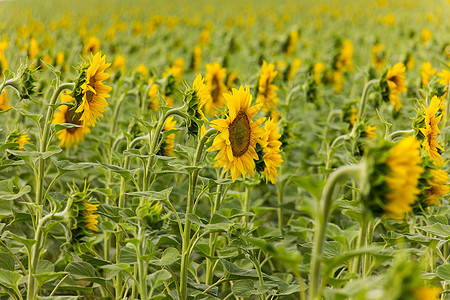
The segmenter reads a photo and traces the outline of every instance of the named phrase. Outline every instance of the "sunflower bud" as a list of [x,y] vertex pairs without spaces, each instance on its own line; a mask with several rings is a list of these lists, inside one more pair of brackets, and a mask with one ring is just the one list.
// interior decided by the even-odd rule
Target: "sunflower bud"
[[138,207],[136,211],[138,217],[141,222],[146,226],[153,229],[159,229],[162,225],[167,217],[163,217],[161,216],[163,208],[161,202],[149,201],[142,206]]
[[36,84],[37,81],[34,74],[38,71],[30,69],[30,67],[23,65],[21,65],[18,71],[16,84],[14,84],[14,86],[18,91],[21,99],[31,99],[31,96],[36,95],[36,92],[37,93],[35,89],[37,85]]

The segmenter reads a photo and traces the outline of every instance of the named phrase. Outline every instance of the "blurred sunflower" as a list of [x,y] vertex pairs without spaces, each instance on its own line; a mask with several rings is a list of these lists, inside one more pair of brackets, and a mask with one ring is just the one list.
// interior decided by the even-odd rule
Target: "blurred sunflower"
[[440,294],[441,290],[439,288],[435,287],[419,287],[421,288],[416,288],[414,291],[414,300],[439,300],[440,298]]
[[426,28],[424,28],[421,33],[421,42],[422,44],[426,44],[430,39],[431,41],[432,35],[432,34],[430,30]]
[[349,40],[344,40],[341,45],[341,51],[337,58],[337,59],[334,66],[336,70],[347,71],[351,73],[354,69],[353,62],[353,56],[354,50],[352,42]]
[[30,142],[30,137],[22,131],[18,131],[16,130],[14,131],[9,133],[7,138],[6,141],[8,143],[17,143],[18,145],[16,149],[15,150],[23,151],[24,149],[24,145]]
[[376,138],[376,127],[374,126],[368,125],[364,131],[365,135],[366,138],[372,140]]
[[29,62],[30,60],[32,63],[37,56],[39,52],[39,45],[36,39],[37,38],[32,37],[29,42],[28,53]]
[[100,50],[100,41],[97,37],[93,36],[94,37],[90,37],[88,41],[85,44],[83,50],[83,55],[85,56],[90,54],[94,55],[94,54],[99,52]]
[[0,95],[0,111],[3,111],[8,109],[12,107],[13,106],[8,105],[9,99],[8,99],[6,90],[4,90]]
[[170,74],[173,75],[178,83],[181,82],[183,76],[184,68],[184,63],[185,65],[184,59],[180,58],[179,58],[175,60],[170,67],[166,68],[165,72],[163,72],[162,77],[166,77],[170,75]]
[[273,84],[274,78],[278,75],[278,71],[273,70],[275,67],[273,63],[268,64],[265,60],[262,65],[258,83],[258,88],[256,102],[257,104],[262,103],[262,108],[264,112],[271,112],[276,109],[278,105],[279,99],[276,92],[278,90],[277,86]]
[[384,45],[379,43],[378,43],[371,47],[372,57],[372,63],[375,68],[379,71],[380,71],[384,68],[385,64],[385,58]]
[[[174,156],[175,140],[175,133],[169,133],[171,134],[167,135],[163,142],[161,144],[160,149],[158,152],[159,155],[170,156]],[[168,131],[174,129],[175,127],[176,121],[173,116],[168,118],[167,119],[164,125],[164,131]]]
[[441,169],[428,169],[429,176],[426,180],[427,186],[424,192],[425,199],[424,197],[423,201],[428,205],[439,205],[442,197],[450,192],[450,186],[448,185],[449,181],[449,176],[447,172]]
[[313,76],[315,80],[316,84],[321,84],[322,82],[323,73],[325,72],[326,68],[326,67],[323,63],[319,62],[317,63],[315,63],[313,67]]
[[440,99],[435,96],[431,100],[428,108],[422,107],[423,112],[420,117],[422,116],[425,128],[419,128],[419,130],[422,135],[423,141],[422,145],[425,151],[430,157],[434,161],[439,165],[443,165],[443,160],[438,150],[443,152],[444,150],[438,143],[437,136],[440,132],[438,125],[441,120],[442,115],[436,116],[439,110],[440,103]]
[[[159,94],[158,96],[159,87],[157,83],[153,83],[150,88],[147,95],[148,96],[150,100],[148,106],[149,109],[156,112],[159,110]],[[149,84],[151,84],[152,82],[151,78],[148,83]]]
[[225,108],[225,104],[223,100],[223,95],[227,90],[227,89],[224,83],[224,80],[226,76],[226,69],[222,67],[220,63],[216,62],[212,64],[206,64],[207,73],[205,77],[205,82],[208,87],[211,96],[211,100],[205,106],[205,113],[210,116],[214,115],[218,113],[217,109]]
[[137,73],[141,75],[145,81],[149,76],[149,71],[147,67],[143,64],[139,64],[141,65],[138,65],[137,70],[136,68]]
[[193,52],[191,64],[192,69],[194,72],[198,72],[200,69],[201,64],[202,60],[202,48],[199,46],[195,46]]
[[390,102],[394,107],[397,112],[402,106],[399,97],[400,94],[407,91],[404,72],[405,74],[406,68],[402,62],[396,64],[391,68],[384,72],[380,81],[380,87],[381,85],[383,99]]
[[82,114],[79,120],[83,122],[83,126],[95,127],[98,118],[103,117],[103,112],[105,112],[108,104],[105,98],[110,97],[108,93],[112,88],[102,83],[111,76],[104,71],[112,64],[105,62],[107,55],[101,56],[101,52],[98,52],[94,55],[92,60],[89,59],[90,63],[88,67],[85,71],[85,78],[84,82],[81,86],[82,92],[82,102],[74,112]]
[[421,76],[421,80],[422,86],[427,86],[432,75],[436,74],[436,69],[433,69],[431,63],[429,62],[423,62],[421,66],[421,70],[420,74]]
[[297,43],[299,38],[298,31],[296,30],[294,30],[290,32],[285,47],[285,54],[288,56],[292,55],[294,52],[296,48]]
[[206,151],[220,151],[215,157],[215,167],[219,167],[224,166],[224,172],[231,170],[231,174],[233,182],[241,175],[245,178],[247,173],[252,177],[254,176],[255,162],[258,158],[255,148],[257,143],[266,146],[261,139],[264,134],[264,129],[260,126],[264,121],[263,117],[253,122],[253,119],[261,108],[262,104],[258,104],[251,106],[251,95],[247,86],[245,90],[241,85],[239,90],[233,88],[231,94],[224,94],[228,110],[228,115],[226,119],[220,119],[212,121],[211,126],[221,132],[214,138],[213,145]]
[[[450,83],[450,70],[448,69],[444,69],[436,75],[438,75],[440,77],[439,82],[440,83],[445,86],[448,86]],[[450,67],[450,64],[449,65]]]
[[[60,146],[65,145],[66,149],[70,149],[73,144],[84,140],[84,135],[90,133],[90,129],[87,127],[73,127],[71,128],[65,129],[58,131],[57,135],[60,142]],[[82,123],[80,120],[81,114],[75,112],[76,108],[72,107],[74,108],[64,105],[58,107],[58,111],[54,115],[53,119],[52,124],[61,124],[65,123],[69,124],[82,125]],[[61,92],[60,97],[62,103],[67,102],[72,102],[76,100],[69,95]]]
[[294,59],[289,68],[287,76],[287,80],[290,81],[294,78],[294,76],[297,72],[301,66],[302,61],[298,58],[296,59]]
[[120,70],[121,72],[125,72],[126,65],[126,61],[124,56],[122,55],[117,55],[114,60],[111,66],[111,72],[115,71],[116,70]]

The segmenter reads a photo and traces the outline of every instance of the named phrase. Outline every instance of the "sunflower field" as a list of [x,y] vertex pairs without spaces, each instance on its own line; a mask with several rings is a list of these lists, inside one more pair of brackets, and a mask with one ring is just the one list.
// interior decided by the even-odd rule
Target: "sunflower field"
[[337,0],[298,1],[294,0],[166,1],[98,1],[14,0],[0,2],[0,300],[143,299],[274,299],[438,300],[450,299],[450,222],[448,145],[450,138],[450,0],[385,0],[363,1]]

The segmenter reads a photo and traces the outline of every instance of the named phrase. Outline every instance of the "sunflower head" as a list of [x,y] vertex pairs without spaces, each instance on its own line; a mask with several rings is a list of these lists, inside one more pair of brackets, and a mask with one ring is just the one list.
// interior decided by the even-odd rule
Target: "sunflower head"
[[144,64],[140,64],[137,68],[136,71],[138,75],[139,73],[141,77],[145,80],[147,80],[148,79],[150,74],[148,69]]
[[347,102],[343,107],[342,109],[343,119],[345,122],[349,124],[349,128],[351,128],[356,124],[358,113],[357,107],[357,103],[355,102]]
[[382,76],[379,84],[383,101],[391,103],[395,108],[396,112],[400,109],[402,105],[399,99],[399,95],[407,91],[405,80],[405,74],[406,68],[403,63],[396,63],[392,68],[385,71]]
[[168,216],[162,216],[163,206],[160,201],[147,201],[144,205],[140,206],[136,209],[136,214],[143,224],[152,229],[159,229],[163,225],[164,221]]
[[29,143],[30,139],[29,135],[24,132],[24,131],[15,130],[11,132],[10,132],[7,137],[6,139],[6,143],[16,143],[17,145],[18,146],[14,149],[11,150],[25,151],[24,150],[24,145]]
[[108,105],[106,98],[111,96],[107,93],[111,91],[111,88],[102,82],[110,77],[110,75],[104,71],[112,64],[106,62],[106,55],[102,56],[101,52],[97,52],[90,60],[88,64],[80,69],[79,76],[77,80],[76,85],[71,95],[77,102],[77,106],[76,113],[81,113],[80,121],[82,121],[83,127],[94,127],[98,119],[103,117],[103,113],[105,112]]
[[447,88],[449,88],[448,87],[450,83],[450,63],[449,66],[445,69],[438,73],[437,74],[439,78],[438,82]]
[[413,137],[408,137],[395,144],[388,142],[379,143],[367,149],[368,179],[370,183],[370,187],[365,194],[366,204],[371,210],[376,215],[383,213],[395,219],[402,219],[406,213],[410,212],[418,197],[420,190],[418,186],[420,177],[423,171],[421,164],[422,160],[420,154],[420,143]]
[[163,133],[163,140],[161,143],[160,149],[157,153],[158,155],[169,156],[174,156],[175,140],[175,133],[167,133],[168,131],[173,130],[175,129],[176,119],[175,121],[173,116],[171,116],[165,121]]
[[195,136],[197,136],[200,131],[199,129],[204,121],[207,120],[203,113],[202,108],[205,104],[211,101],[208,87],[204,82],[202,77],[199,73],[195,79],[193,84],[193,88],[185,91],[183,100],[187,107],[187,112],[190,118],[185,121],[184,125],[186,125],[188,129],[188,134]]
[[278,96],[276,92],[279,88],[273,84],[275,79],[278,74],[278,71],[275,71],[275,65],[271,63],[268,64],[264,59],[261,69],[261,71],[258,82],[256,103],[261,103],[263,111],[268,112],[275,110],[277,108],[279,100]]
[[225,107],[225,104],[223,99],[223,95],[227,90],[224,81],[226,77],[226,68],[223,68],[219,62],[216,62],[212,64],[206,64],[207,73],[205,77],[205,83],[207,86],[211,97],[209,102],[206,103],[204,107],[205,109],[205,113],[210,116],[216,115],[218,113],[218,109],[221,109]]
[[266,178],[266,184],[269,180],[273,184],[275,184],[278,176],[279,176],[278,169],[280,168],[283,161],[281,155],[281,150],[282,142],[280,141],[281,135],[278,130],[277,122],[271,119],[267,119],[264,126],[264,135],[260,138],[265,146],[257,147],[258,158],[257,165],[257,171]]
[[433,68],[431,62],[423,62],[421,66],[421,73],[420,71],[421,79],[421,83],[423,87],[428,85],[429,82],[432,76],[436,74],[437,70]]
[[201,64],[202,60],[202,48],[199,46],[195,46],[193,50],[191,61],[191,68],[194,72],[198,72],[200,69]]
[[311,68],[310,72],[313,76],[315,81],[318,85],[322,83],[326,68],[325,64],[318,62],[319,63],[315,63]]
[[224,172],[230,170],[233,182],[241,175],[245,178],[245,174],[249,174],[252,178],[254,176],[255,162],[259,158],[255,150],[257,142],[265,148],[266,144],[261,138],[263,136],[264,130],[261,126],[264,121],[263,117],[253,122],[253,119],[261,108],[262,104],[258,104],[253,106],[251,104],[252,97],[248,87],[245,88],[241,86],[239,90],[233,89],[231,94],[224,94],[224,96],[228,110],[228,116],[224,119],[218,119],[211,122],[211,127],[216,128],[220,133],[214,138],[213,145],[206,151],[219,151],[215,158],[215,167],[224,167]]
[[372,63],[375,68],[379,71],[382,71],[385,65],[385,56],[384,45],[379,43],[377,43],[371,48],[372,58]]
[[35,74],[38,70],[32,69],[28,66],[22,64],[19,68],[18,73],[16,78],[19,78],[17,89],[19,93],[20,98],[23,99],[31,99],[31,96],[33,96],[37,94],[36,88],[37,86],[36,81]]
[[98,52],[100,51],[100,41],[97,37],[93,36],[88,39],[83,48],[83,55],[85,56],[90,54],[93,55]]
[[12,108],[12,106],[8,105],[9,99],[8,99],[6,90],[4,90],[0,95],[0,111],[4,111],[10,108]]

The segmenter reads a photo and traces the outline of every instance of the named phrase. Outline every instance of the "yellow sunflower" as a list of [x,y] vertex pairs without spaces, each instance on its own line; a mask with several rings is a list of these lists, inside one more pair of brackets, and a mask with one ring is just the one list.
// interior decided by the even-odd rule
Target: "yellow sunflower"
[[[163,155],[168,156],[174,156],[175,140],[175,133],[170,133],[165,139],[162,144],[161,147],[161,151]],[[164,125],[164,131],[168,131],[174,129],[175,127],[176,121],[173,116],[168,118],[167,119]]]
[[332,80],[333,84],[332,86],[336,94],[340,94],[341,93],[344,86],[344,78],[342,72],[339,70],[337,70],[333,72],[332,76]]
[[440,101],[438,97],[434,96],[431,100],[430,104],[427,108],[423,107],[424,112],[424,116],[425,128],[418,128],[424,137],[424,140],[422,144],[423,147],[432,160],[439,165],[443,165],[443,160],[441,156],[437,150],[444,151],[444,149],[438,144],[437,140],[437,136],[440,132],[438,125],[441,120],[442,115],[436,116],[439,110]]
[[423,62],[421,66],[421,73],[420,71],[422,86],[427,86],[432,75],[436,74],[436,69],[433,69],[431,63],[429,62]]
[[365,130],[365,134],[367,139],[371,139],[371,140],[376,138],[376,127],[374,126],[368,125]]
[[[148,96],[150,100],[148,107],[153,111],[157,112],[159,109],[159,94],[158,96],[159,87],[157,83],[153,83],[148,92]],[[150,79],[148,83],[150,84],[153,82]]]
[[426,181],[429,187],[424,191],[425,197],[424,201],[429,205],[439,205],[439,201],[442,197],[450,192],[450,186],[448,185],[449,181],[448,173],[441,169],[430,169],[429,171],[432,176],[431,178],[427,178]]
[[[60,141],[60,146],[64,145],[68,150],[74,144],[84,140],[84,135],[90,133],[90,129],[87,127],[74,127],[71,128],[60,130],[57,134]],[[82,122],[80,120],[81,114],[75,112],[76,108],[74,108],[64,105],[58,107],[58,112],[55,113],[53,119],[52,124],[58,124],[69,123],[77,125],[82,125]],[[61,92],[60,96],[61,102],[72,102],[76,100],[69,95]]]
[[387,75],[387,82],[389,89],[389,101],[395,108],[397,112],[400,109],[402,105],[399,99],[399,94],[406,92],[407,90],[404,72],[405,74],[406,69],[403,63],[396,63],[392,68],[388,70]]
[[279,140],[282,135],[278,133],[277,122],[269,118],[264,125],[264,135],[262,138],[263,142],[267,144],[263,149],[263,158],[265,166],[263,171],[260,174],[265,175],[266,183],[269,181],[273,184],[275,184],[278,176],[279,176],[277,169],[281,167],[282,160],[280,148],[282,144]]
[[426,28],[422,30],[421,35],[421,42],[422,44],[426,44],[432,37],[432,34],[430,30]]
[[384,55],[384,45],[382,44],[378,43],[371,47],[372,57],[372,63],[377,70],[380,71],[384,68],[385,64]]
[[296,44],[297,44],[299,38],[298,31],[296,30],[290,32],[288,42],[286,46],[285,52],[287,56],[289,56],[293,54],[296,48]]
[[354,126],[355,125],[357,120],[358,112],[357,108],[353,107],[350,108],[349,122],[351,126]]
[[247,86],[245,90],[241,85],[239,90],[233,88],[231,94],[224,94],[228,110],[228,117],[225,119],[220,119],[212,121],[211,126],[221,132],[215,138],[211,147],[206,151],[219,151],[215,158],[215,167],[219,167],[224,166],[224,172],[230,170],[233,182],[241,175],[245,178],[245,174],[249,174],[252,178],[254,176],[255,162],[258,158],[255,148],[257,142],[265,148],[265,144],[260,138],[264,133],[264,129],[260,126],[264,121],[264,117],[253,122],[253,119],[261,108],[262,104],[251,106],[252,97]]
[[353,56],[354,50],[352,42],[349,40],[345,40],[344,42],[343,40],[341,52],[338,58],[335,66],[337,70],[352,72],[354,68],[353,63]]
[[259,79],[258,88],[258,92],[256,100],[256,103],[262,103],[262,108],[264,112],[270,112],[276,109],[278,105],[279,99],[276,92],[278,89],[277,85],[272,84],[275,78],[279,72],[274,70],[275,67],[273,63],[268,64],[264,60],[263,63]]
[[225,104],[223,99],[223,95],[227,90],[224,82],[226,75],[226,68],[223,68],[220,63],[216,62],[212,64],[206,64],[207,73],[205,77],[205,82],[208,87],[211,97],[211,101],[205,105],[205,113],[211,116],[216,115],[219,111],[216,109],[221,109],[225,107]]
[[125,72],[126,65],[126,61],[124,56],[122,55],[117,55],[114,60],[111,66],[111,72],[116,71],[114,70],[119,70],[123,72]]
[[226,85],[228,89],[232,89],[233,88],[235,83],[238,79],[237,76],[235,72],[231,71],[230,73],[229,71],[226,81]]
[[185,65],[184,59],[180,58],[178,59],[177,59],[172,63],[171,67],[167,68],[166,69],[164,73],[163,72],[162,77],[166,77],[170,74],[172,74],[175,78],[178,83],[181,82],[184,70],[184,63]]
[[57,53],[55,60],[55,64],[56,66],[60,66],[63,65],[63,64],[65,60],[65,56],[64,52],[61,51]]
[[441,291],[439,288],[435,287],[422,287],[420,288],[416,288],[414,291],[414,300],[439,300],[440,298],[439,296]]
[[39,52],[39,46],[37,41],[36,38],[32,37],[30,40],[29,44],[28,53],[28,57],[31,62],[35,61],[34,60],[37,56]]
[[421,162],[420,149],[419,151],[420,143],[413,137],[407,137],[399,142],[390,149],[389,156],[386,161],[389,171],[385,181],[385,182],[390,191],[384,196],[387,201],[384,207],[385,214],[397,219],[401,218],[408,212],[412,211],[411,207],[415,202],[420,192],[418,188],[419,178],[424,169],[419,165]]
[[83,50],[83,55],[85,56],[90,54],[94,55],[94,53],[98,53],[100,50],[100,41],[97,37],[93,36],[85,43]]
[[12,107],[13,106],[8,105],[9,99],[8,99],[6,90],[4,90],[0,95],[0,111],[3,111],[8,109]]
[[9,64],[7,59],[5,55],[1,53],[0,54],[0,78],[3,77],[3,71],[9,68]]
[[105,98],[110,97],[108,93],[112,88],[102,83],[111,76],[104,71],[112,64],[105,62],[107,55],[101,56],[101,52],[97,52],[90,61],[90,65],[85,72],[86,76],[85,82],[81,85],[82,91],[82,102],[75,112],[78,113],[83,113],[79,120],[83,122],[83,126],[95,127],[98,118],[103,117],[103,112],[105,112],[108,104]]
[[141,75],[144,79],[147,79],[149,76],[149,71],[147,67],[145,65],[141,64],[137,67],[137,73]]
[[194,72],[198,72],[200,69],[201,64],[202,60],[202,48],[199,46],[195,46],[193,51],[192,62],[192,68]]
[[[445,86],[448,86],[450,82],[450,70],[448,69],[444,69],[436,75],[438,75],[440,77],[439,82],[440,83]],[[450,67],[450,64],[449,65]]]
[[301,66],[302,61],[298,58],[296,59],[294,59],[289,69],[288,75],[287,77],[288,81],[291,81],[294,77],[294,76]]
[[83,217],[82,222],[84,223],[84,227],[87,229],[93,230],[94,231],[98,231],[98,229],[96,225],[98,224],[98,219],[97,221],[98,215],[94,214],[99,205],[97,204],[90,204],[92,203],[83,202],[83,205],[84,209],[80,211]]
[[316,83],[316,84],[320,84],[322,83],[322,79],[324,71],[326,70],[326,66],[323,63],[319,62],[317,63],[315,63],[313,67],[313,76]]

